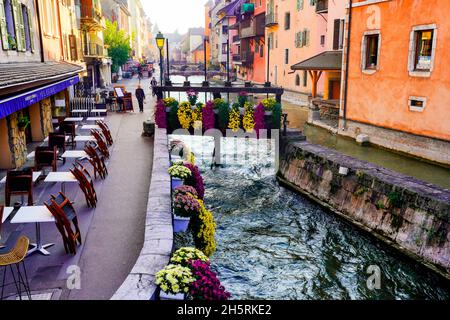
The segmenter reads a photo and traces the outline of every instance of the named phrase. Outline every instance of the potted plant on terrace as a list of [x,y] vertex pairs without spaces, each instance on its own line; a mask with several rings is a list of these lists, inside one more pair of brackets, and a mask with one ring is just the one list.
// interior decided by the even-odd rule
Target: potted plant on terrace
[[220,301],[227,300],[230,298],[231,294],[225,290],[224,286],[221,285],[220,281],[215,273],[211,270],[209,261],[195,260],[190,260],[189,263],[192,274],[195,280],[190,286],[189,294],[195,300]]
[[[182,186],[177,188],[175,193],[173,202],[174,218],[174,233],[185,232],[188,228],[191,217],[198,216],[200,209],[200,205],[197,198],[196,193],[193,189],[188,189],[187,186]],[[184,189],[181,187],[186,187]]]
[[183,181],[191,176],[191,171],[183,165],[181,164],[175,164],[168,169],[168,173],[170,174],[172,178],[171,181],[171,185],[173,190],[177,187],[183,184]]
[[161,288],[160,297],[161,300],[184,300],[186,295],[189,291],[189,287],[191,283],[195,281],[189,268],[180,265],[176,265],[170,264],[163,269],[156,273],[155,278],[155,284]]
[[189,101],[191,105],[191,106],[195,106],[197,102],[198,98],[198,93],[193,90],[191,90],[187,91],[188,102]]
[[18,122],[17,124],[20,131],[24,131],[28,126],[30,123],[30,122],[29,118],[25,116],[22,116],[18,118]]
[[190,261],[194,261],[199,260],[204,262],[208,262],[209,258],[201,251],[195,248],[191,247],[184,247],[179,249],[173,254],[173,255],[170,261],[173,264],[177,264],[186,267],[190,267]]

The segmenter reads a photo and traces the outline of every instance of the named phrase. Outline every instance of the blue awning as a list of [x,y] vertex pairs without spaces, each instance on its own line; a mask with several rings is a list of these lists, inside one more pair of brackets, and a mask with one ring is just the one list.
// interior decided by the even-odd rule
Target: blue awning
[[0,101],[0,119],[5,117],[29,106],[34,104],[59,92],[79,82],[79,76],[74,76],[70,78],[50,85],[49,85],[12,97]]

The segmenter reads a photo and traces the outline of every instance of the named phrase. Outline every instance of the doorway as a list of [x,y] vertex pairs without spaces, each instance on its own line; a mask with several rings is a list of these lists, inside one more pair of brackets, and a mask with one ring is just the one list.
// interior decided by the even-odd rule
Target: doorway
[[329,83],[329,100],[338,100],[340,99],[341,85],[341,81],[339,80],[330,80]]

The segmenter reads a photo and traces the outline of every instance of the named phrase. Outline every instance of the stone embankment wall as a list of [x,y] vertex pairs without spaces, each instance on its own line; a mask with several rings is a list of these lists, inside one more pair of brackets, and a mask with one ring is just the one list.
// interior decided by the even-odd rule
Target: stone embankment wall
[[167,171],[170,163],[169,159],[168,144],[166,129],[155,129],[154,146],[153,168],[148,200],[144,243],[139,257],[134,267],[122,285],[113,296],[111,300],[150,300],[154,294],[157,287],[155,283],[155,274],[169,263],[173,245],[173,229],[171,207],[171,190],[170,177]]
[[289,142],[282,145],[280,164],[278,176],[280,182],[307,195],[359,227],[362,228],[450,279],[450,191],[375,165],[349,157],[327,148],[303,141],[301,142]]

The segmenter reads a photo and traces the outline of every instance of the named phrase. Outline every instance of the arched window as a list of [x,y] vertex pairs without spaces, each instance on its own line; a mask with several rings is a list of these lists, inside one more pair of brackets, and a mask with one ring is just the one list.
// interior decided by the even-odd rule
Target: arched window
[[300,77],[297,73],[295,80],[295,84],[296,86],[300,86]]

